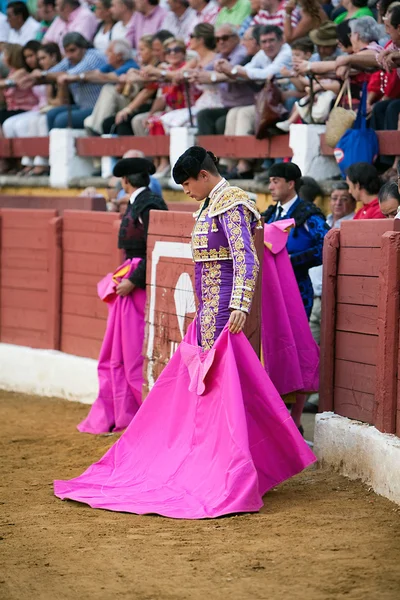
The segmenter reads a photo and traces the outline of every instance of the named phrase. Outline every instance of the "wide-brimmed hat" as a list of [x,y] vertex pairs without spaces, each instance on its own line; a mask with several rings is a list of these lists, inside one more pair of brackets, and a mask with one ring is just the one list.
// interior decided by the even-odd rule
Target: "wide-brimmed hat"
[[338,42],[337,37],[336,25],[332,22],[326,22],[317,29],[312,30],[309,34],[309,36],[313,43],[318,46],[336,46]]

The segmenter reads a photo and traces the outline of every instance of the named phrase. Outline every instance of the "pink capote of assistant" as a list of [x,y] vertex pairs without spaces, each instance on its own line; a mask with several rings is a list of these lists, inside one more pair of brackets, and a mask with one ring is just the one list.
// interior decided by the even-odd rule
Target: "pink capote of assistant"
[[263,505],[262,496],[270,489],[301,471],[317,459],[304,441],[285,406],[244,334],[231,334],[226,326],[210,351],[203,351],[197,344],[195,322],[189,326],[186,336],[165,368],[126,431],[106,454],[77,478],[67,481],[54,481],[55,495],[62,499],[70,499],[88,504],[92,507],[139,514],[154,513],[172,518],[193,519],[210,518],[233,513],[258,511]]
[[[98,283],[98,296],[108,304],[108,316],[106,330],[99,356],[98,367],[99,392],[96,400],[92,406],[88,415],[77,427],[79,431],[88,433],[97,434],[122,431],[128,426],[141,405],[143,378],[143,359],[142,352],[144,337],[144,314],[146,298],[145,290],[136,287],[129,296],[121,297],[115,293],[116,284],[113,280],[113,274],[109,273]],[[130,277],[140,261],[139,257],[125,262],[116,271],[129,264],[131,269],[123,278]]]
[[319,348],[312,336],[307,317],[286,247],[289,230],[294,223],[294,218],[271,223],[264,226],[264,241],[265,245],[262,281],[262,315],[261,334],[263,358],[266,371],[281,396],[296,391],[315,392],[319,390]]

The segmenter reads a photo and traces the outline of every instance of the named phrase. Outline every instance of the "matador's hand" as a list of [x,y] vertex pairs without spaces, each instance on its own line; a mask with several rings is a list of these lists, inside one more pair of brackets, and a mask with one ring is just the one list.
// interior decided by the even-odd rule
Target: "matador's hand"
[[133,283],[127,279],[123,279],[118,285],[116,288],[116,294],[120,296],[124,297],[131,293],[135,287]]
[[234,334],[239,333],[243,330],[246,320],[247,314],[240,310],[234,310],[231,314],[229,320],[229,331]]

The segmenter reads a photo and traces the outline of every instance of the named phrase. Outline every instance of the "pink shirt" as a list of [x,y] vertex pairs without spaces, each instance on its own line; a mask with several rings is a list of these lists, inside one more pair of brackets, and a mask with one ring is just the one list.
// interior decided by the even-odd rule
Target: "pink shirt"
[[51,42],[57,43],[63,51],[62,39],[68,32],[78,32],[89,41],[92,41],[98,26],[98,21],[94,14],[86,6],[81,6],[72,12],[67,22],[58,17],[52,23],[45,35],[42,43]]
[[[38,104],[38,97],[34,93],[33,88],[27,89],[22,89],[16,86],[17,87],[13,87],[5,88],[3,92],[7,109],[8,111],[12,111],[19,110],[28,111],[34,109]],[[17,70],[15,69],[11,69],[9,75],[10,76]]]
[[134,48],[137,48],[140,38],[145,35],[153,35],[163,28],[164,30],[163,24],[167,13],[165,9],[159,6],[156,6],[149,15],[146,16],[139,12],[135,12],[132,18],[125,38],[131,43]]

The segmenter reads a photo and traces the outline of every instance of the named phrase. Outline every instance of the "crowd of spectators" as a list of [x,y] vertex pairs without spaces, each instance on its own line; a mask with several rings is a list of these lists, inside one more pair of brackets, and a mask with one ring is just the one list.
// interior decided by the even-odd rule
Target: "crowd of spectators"
[[[35,0],[8,2],[2,0],[0,16],[0,91],[1,95],[0,120],[2,137],[46,136],[52,128],[85,128],[88,135],[162,135],[175,126],[195,126],[200,135],[226,134],[230,136],[254,134],[257,120],[257,96],[268,81],[278,86],[287,117],[275,123],[270,135],[288,131],[292,123],[314,121],[313,105],[318,101],[326,106],[319,123],[327,119],[331,108],[344,83],[349,82],[352,97],[357,104],[364,83],[368,86],[369,125],[378,131],[399,129],[400,101],[400,2],[387,0],[329,0],[192,0]],[[256,162],[242,159],[223,163],[229,178],[252,178],[259,166]],[[46,159],[23,157],[21,174],[43,175],[48,169]],[[387,179],[396,177],[397,157],[382,157],[378,168],[385,170]],[[156,179],[169,174],[168,156],[157,161]],[[15,170],[16,164],[2,164],[3,169]]]

